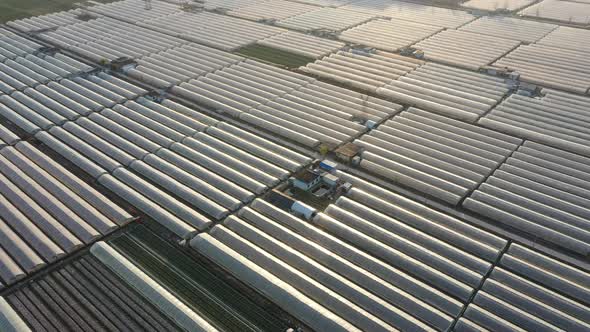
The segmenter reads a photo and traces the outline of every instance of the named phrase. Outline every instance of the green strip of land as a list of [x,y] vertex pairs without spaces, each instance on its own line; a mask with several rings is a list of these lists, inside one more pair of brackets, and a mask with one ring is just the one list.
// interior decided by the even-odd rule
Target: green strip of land
[[[83,0],[0,0],[0,23],[32,16],[36,16],[50,13],[67,10],[74,8],[74,4],[78,2],[83,2]],[[110,2],[114,0],[98,0],[98,2]]]
[[285,66],[289,68],[295,68],[306,65],[308,63],[315,61],[315,59],[274,48],[269,47],[256,44],[253,44],[239,49],[235,52],[242,55],[253,58]]

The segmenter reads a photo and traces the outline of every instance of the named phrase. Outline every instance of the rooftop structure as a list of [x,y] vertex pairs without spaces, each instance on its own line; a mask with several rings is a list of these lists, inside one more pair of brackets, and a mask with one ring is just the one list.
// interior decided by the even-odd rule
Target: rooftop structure
[[355,157],[361,152],[361,148],[357,145],[349,142],[334,151],[336,155],[339,160],[348,163],[350,163],[354,157]]

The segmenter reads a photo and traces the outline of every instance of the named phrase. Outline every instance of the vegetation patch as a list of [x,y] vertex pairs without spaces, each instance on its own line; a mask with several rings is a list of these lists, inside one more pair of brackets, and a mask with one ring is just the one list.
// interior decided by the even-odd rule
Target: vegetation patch
[[285,66],[289,68],[296,68],[307,64],[316,60],[315,59],[274,48],[256,44],[252,44],[239,49],[235,52],[244,56],[261,60]]
[[452,7],[450,8],[456,7],[460,7],[460,4],[466,0],[410,0],[407,2],[413,2],[431,6]]
[[215,326],[224,331],[248,332],[265,331],[286,331],[292,323],[289,316],[285,316],[280,308],[265,302],[249,289],[236,288],[227,276],[221,276],[218,268],[203,260],[197,260],[192,256],[171,244],[145,227],[138,225],[120,236],[110,240],[109,243],[151,277],[156,280],[196,312],[204,316]]
[[[0,23],[23,18],[67,10],[74,8],[75,3],[83,2],[83,0],[0,0]],[[99,0],[96,2],[111,2],[114,0]]]

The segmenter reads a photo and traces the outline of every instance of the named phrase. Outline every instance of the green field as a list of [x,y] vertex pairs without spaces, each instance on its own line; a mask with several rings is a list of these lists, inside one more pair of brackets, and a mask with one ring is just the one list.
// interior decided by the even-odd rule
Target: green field
[[313,62],[315,59],[285,51],[277,49],[256,44],[251,44],[253,45],[246,46],[235,51],[237,53],[249,57],[285,66],[289,68],[296,68],[300,66],[303,66],[310,62]]
[[[82,0],[0,0],[0,23],[3,23],[7,21],[33,16],[71,9],[75,3],[84,1]],[[104,0],[99,0],[99,2],[111,2]]]

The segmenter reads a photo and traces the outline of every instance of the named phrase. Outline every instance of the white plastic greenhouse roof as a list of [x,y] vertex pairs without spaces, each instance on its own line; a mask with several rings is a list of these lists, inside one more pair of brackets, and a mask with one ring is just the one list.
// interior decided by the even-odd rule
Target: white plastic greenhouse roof
[[493,36],[500,36],[503,38],[516,40],[529,43],[533,43],[538,41],[554,30],[558,28],[558,26],[554,24],[543,23],[499,16],[493,17],[482,17],[460,28],[460,30],[468,31]]
[[344,9],[373,14],[378,16],[382,16],[420,23],[455,29],[475,19],[475,16],[465,11],[429,6],[417,3],[398,0],[391,1],[389,0],[362,0],[360,1],[355,1],[341,8]]
[[460,5],[467,8],[472,8],[482,10],[496,11],[500,11],[504,10],[511,11],[517,10],[533,4],[536,0],[468,0]]
[[[197,1],[151,0],[125,0],[8,22],[0,28],[0,330],[36,331],[44,324],[97,331],[104,320],[112,328],[150,326],[157,330],[222,331],[211,316],[226,311],[232,298],[186,294],[211,272],[238,286],[246,298],[261,296],[264,304],[282,311],[264,313],[311,331],[590,331],[590,147],[590,35],[587,29],[590,3],[582,0],[504,1],[449,1],[444,8],[427,1],[344,0],[225,0]],[[169,256],[186,254],[192,265],[176,289],[163,280],[181,272]],[[141,249],[158,246],[129,235],[141,226],[158,235],[163,256]],[[321,183],[306,193],[291,184],[305,173]],[[201,303],[216,302],[211,312],[187,302],[187,296]],[[125,298],[118,300],[111,288],[118,288]],[[237,312],[231,319],[249,325]],[[153,271],[143,265],[158,262]]]
[[587,2],[581,1],[555,0],[543,0],[520,11],[519,15],[537,18],[549,19],[565,23],[584,24],[586,25],[590,23],[590,7]]
[[0,152],[0,163],[2,167],[0,198],[0,214],[2,221],[2,271],[1,275],[2,283],[6,285],[23,278],[27,273],[32,272],[66,254],[81,247],[99,237],[130,221],[131,216],[104,196],[27,142],[22,142],[13,147],[4,147]]

